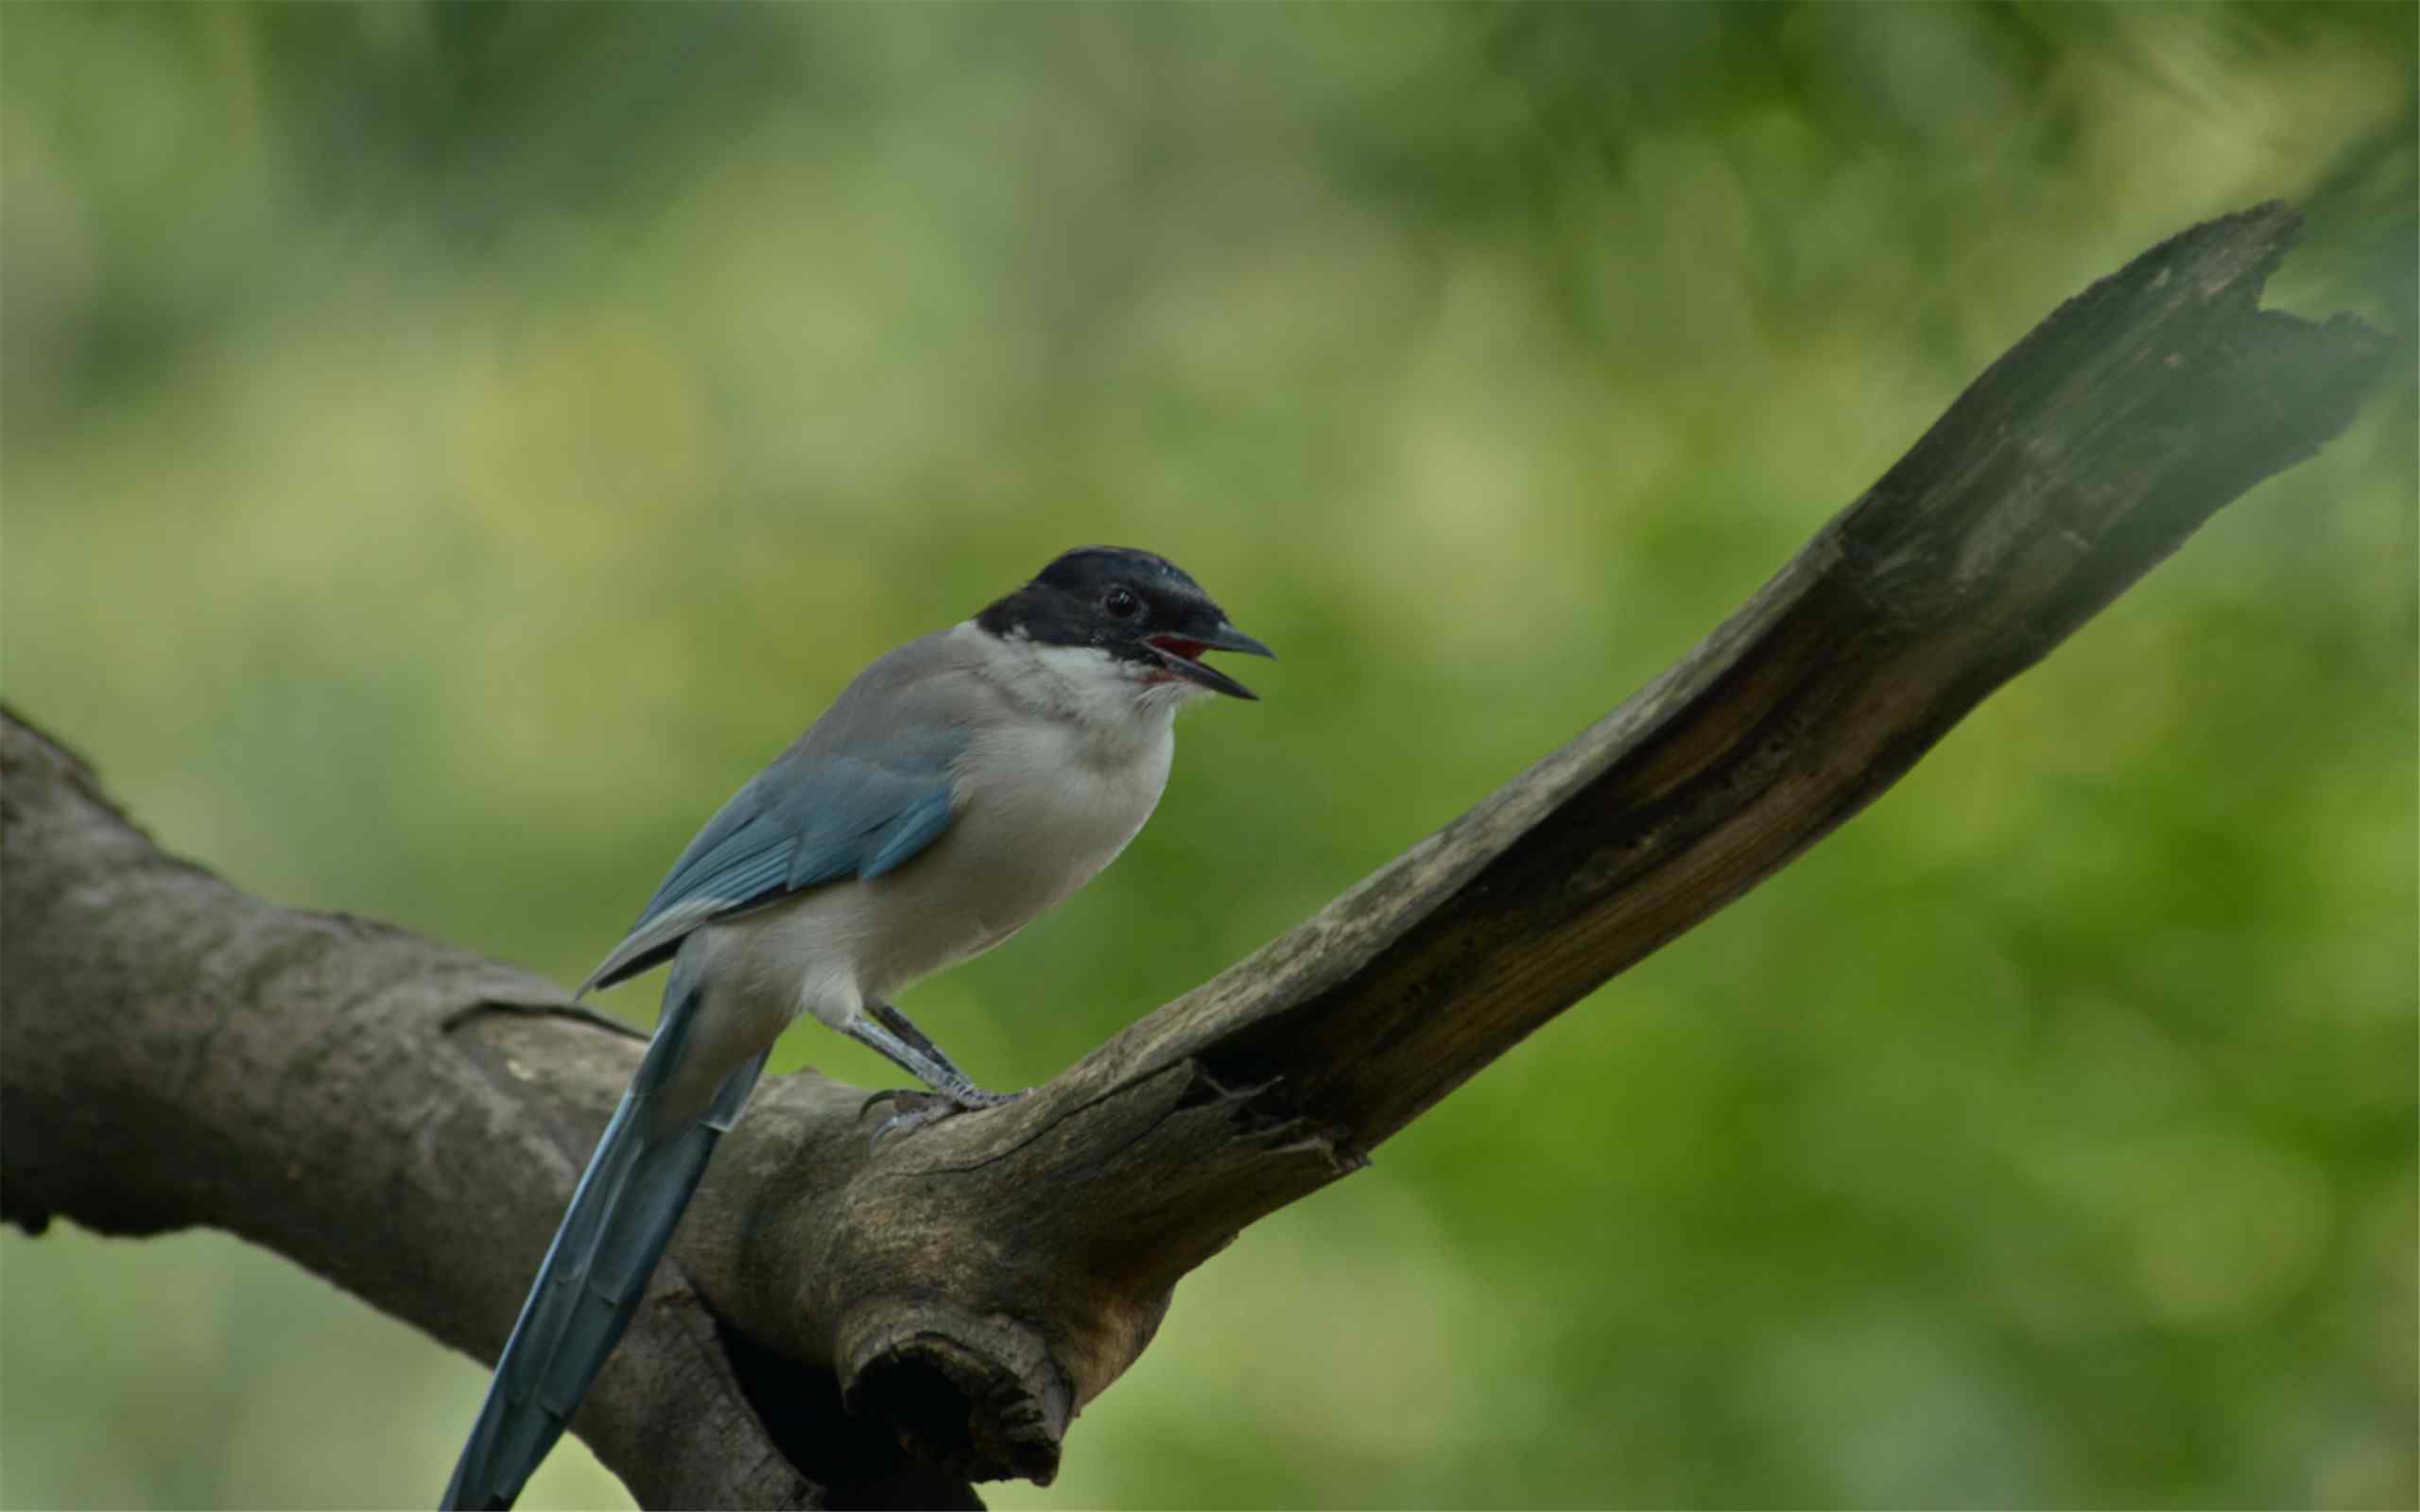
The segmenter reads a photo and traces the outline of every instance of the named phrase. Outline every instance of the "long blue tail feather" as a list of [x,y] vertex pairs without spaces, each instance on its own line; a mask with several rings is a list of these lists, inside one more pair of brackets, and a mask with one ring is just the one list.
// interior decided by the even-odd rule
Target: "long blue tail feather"
[[716,1144],[743,1109],[769,1052],[761,1053],[729,1074],[703,1115],[666,1125],[654,1100],[681,1056],[700,998],[677,966],[666,990],[666,1008],[644,1060],[579,1182],[497,1366],[491,1388],[445,1493],[442,1508],[508,1509],[562,1433],[627,1328]]

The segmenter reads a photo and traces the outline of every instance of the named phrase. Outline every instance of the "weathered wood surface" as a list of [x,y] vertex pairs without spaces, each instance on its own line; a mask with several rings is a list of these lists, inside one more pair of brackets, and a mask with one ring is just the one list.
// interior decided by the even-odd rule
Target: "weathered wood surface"
[[[1132,1026],[1027,1099],[870,1149],[861,1091],[806,1073],[769,1083],[722,1149],[637,1322],[574,1426],[647,1505],[971,1504],[970,1479],[1053,1475],[1068,1422],[1148,1345],[1176,1281],[1255,1219],[1331,1181],[1539,1024],[1754,885],[1877,796],[1984,696],[2045,654],[2226,504],[2337,435],[2380,370],[2385,342],[2347,317],[2317,324],[2256,307],[2298,220],[2273,204],[2185,232],[2066,304],[1983,374],[1901,461],[1683,661],[1575,739],[1261,952]],[[71,755],[11,717],[1,729],[0,1213],[32,1229],[57,1215],[118,1234],[209,1224],[252,1238],[483,1360],[498,1349],[581,1165],[640,1054],[633,1035],[569,1005],[559,988],[373,922],[272,908],[152,848]]]

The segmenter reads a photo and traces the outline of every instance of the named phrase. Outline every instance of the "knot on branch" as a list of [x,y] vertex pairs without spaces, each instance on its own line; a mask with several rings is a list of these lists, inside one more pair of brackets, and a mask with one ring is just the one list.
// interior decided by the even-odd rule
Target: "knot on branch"
[[851,1413],[869,1413],[891,1424],[904,1450],[914,1458],[972,1480],[1022,1477],[1046,1486],[1055,1478],[1065,1431],[1076,1411],[1072,1390],[1036,1332],[1003,1315],[974,1316],[944,1303],[875,1304],[855,1312],[843,1325],[838,1369],[843,1402]]

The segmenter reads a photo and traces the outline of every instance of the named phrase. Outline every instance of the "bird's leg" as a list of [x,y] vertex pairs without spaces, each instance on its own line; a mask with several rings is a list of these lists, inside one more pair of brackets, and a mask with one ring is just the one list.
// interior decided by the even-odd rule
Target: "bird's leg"
[[893,1005],[877,998],[866,1005],[875,1022],[939,1072],[939,1076],[890,1053],[892,1058],[938,1091],[952,1096],[970,1107],[987,1107],[1009,1101],[1019,1093],[996,1093],[979,1088],[952,1060],[945,1052]]
[[[926,1036],[891,1005],[874,999],[867,1004],[868,1017],[853,1021],[842,1032],[889,1058],[933,1090],[932,1101],[892,1115],[875,1132],[876,1143],[890,1133],[909,1131],[959,1111],[997,1106],[1024,1094],[993,1092],[978,1087]],[[875,1093],[867,1099],[867,1108],[879,1101],[919,1098],[917,1093],[894,1090]]]

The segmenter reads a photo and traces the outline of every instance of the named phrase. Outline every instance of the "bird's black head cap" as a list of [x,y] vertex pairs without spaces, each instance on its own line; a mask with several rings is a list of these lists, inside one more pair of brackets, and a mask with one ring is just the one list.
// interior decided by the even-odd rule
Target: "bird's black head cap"
[[1254,697],[1244,686],[1197,660],[1205,649],[1224,649],[1272,657],[1266,645],[1234,628],[1224,612],[1190,576],[1162,556],[1128,547],[1092,546],[1063,552],[1025,586],[989,605],[977,618],[977,627],[995,637],[1027,639],[1042,644],[1094,647],[1112,657],[1243,698]]

